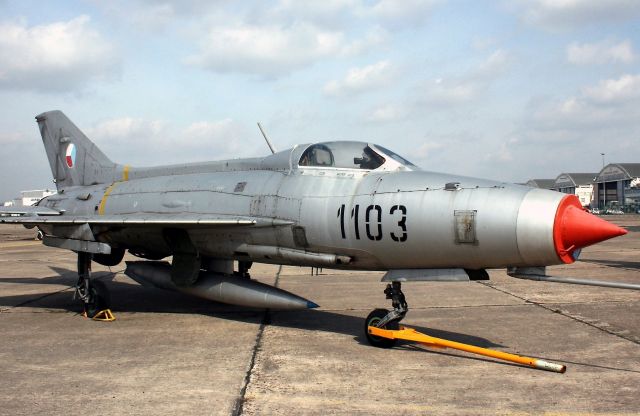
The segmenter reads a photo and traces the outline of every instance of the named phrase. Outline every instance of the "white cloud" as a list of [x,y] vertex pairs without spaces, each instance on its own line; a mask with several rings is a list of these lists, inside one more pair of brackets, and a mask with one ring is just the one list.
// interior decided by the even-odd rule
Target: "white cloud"
[[342,80],[334,80],[330,81],[325,85],[323,90],[325,94],[335,96],[349,95],[363,92],[384,86],[391,80],[393,69],[389,61],[385,60],[360,68],[351,68]]
[[497,163],[511,162],[514,160],[513,147],[518,145],[519,140],[515,138],[511,138],[499,143],[498,149],[487,149],[491,151],[485,155],[484,158],[487,162],[499,162]]
[[476,73],[479,76],[486,76],[493,77],[502,72],[507,66],[509,62],[509,54],[502,49],[497,49],[488,56],[485,61],[480,64]]
[[354,56],[363,54],[380,46],[385,44],[389,38],[389,34],[385,29],[378,27],[374,27],[364,34],[363,37],[352,40],[343,46],[340,54],[347,57]]
[[147,120],[139,118],[123,117],[103,121],[90,128],[85,129],[85,133],[113,160],[117,162],[138,165],[154,165],[226,159],[252,155],[254,148],[245,146],[248,133],[241,124],[231,119],[226,119],[215,121],[197,121],[183,128],[177,128],[164,120]]
[[279,0],[277,5],[274,8],[278,10],[285,10],[289,13],[294,12],[302,13],[310,16],[321,15],[328,15],[332,16],[346,9],[358,4],[359,0],[325,0],[321,2],[316,1],[308,2],[302,2],[295,0]]
[[[375,106],[363,117],[366,121],[383,123],[394,122],[414,117],[423,118],[425,113],[425,109],[429,109],[429,114],[438,113],[449,113],[459,107],[469,109],[468,105],[478,101],[505,71],[511,62],[510,53],[502,49],[496,49],[465,72],[457,76],[445,77],[419,81],[413,85],[404,99],[393,102],[386,101]],[[345,87],[346,81],[333,81],[325,85],[325,93],[344,93]]]
[[386,104],[373,109],[366,117],[365,117],[367,121],[376,122],[393,122],[398,121],[404,119],[407,115],[408,111],[404,106],[392,104]]
[[351,16],[351,12],[359,6],[360,0],[334,0],[312,1],[286,0],[279,0],[275,6],[266,6],[265,10],[261,10],[261,14],[267,14],[270,21],[276,20],[290,23],[293,21],[306,21],[321,25],[325,27],[338,27],[344,25]]
[[590,140],[600,142],[607,141],[618,142],[626,140],[636,140],[640,131],[637,121],[640,116],[640,75],[624,75],[617,79],[609,79],[601,81],[596,85],[584,87],[579,94],[560,100],[543,100],[531,106],[525,124],[529,136],[543,142],[559,142],[586,143]]
[[133,139],[147,139],[151,137],[159,136],[162,131],[166,127],[164,122],[158,120],[154,121],[148,121],[138,118],[124,117],[122,118],[112,119],[100,122],[94,128],[86,129],[86,133],[91,137],[95,136],[98,140],[108,138],[109,140],[122,141],[127,141]]
[[567,58],[568,62],[579,65],[594,64],[621,63],[632,63],[635,59],[635,54],[631,42],[627,40],[617,43],[610,40],[606,40],[596,43],[588,43],[580,44],[576,42],[571,44],[567,47]]
[[477,97],[480,85],[471,80],[450,80],[439,78],[426,84],[422,100],[428,104],[439,106],[448,106],[466,103]]
[[21,132],[8,132],[0,132],[0,145],[4,146],[7,145],[16,145],[27,141],[27,135]]
[[307,23],[297,23],[289,27],[269,26],[255,26],[244,24],[227,27],[213,27],[201,44],[200,52],[188,58],[187,63],[217,72],[237,72],[273,76],[278,76],[309,65],[320,59],[344,55],[352,51],[353,45],[348,43],[343,32],[338,31],[324,30]]
[[634,75],[626,74],[617,79],[610,79],[601,81],[598,85],[590,87],[584,89],[584,96],[598,103],[603,103],[614,104],[628,101],[640,98],[640,75]]
[[5,201],[10,200],[20,195],[20,191],[28,189],[36,189],[55,188],[44,148],[34,123],[22,124],[12,128],[5,122],[0,133],[0,144],[4,157],[0,166],[0,177],[4,178],[0,187],[0,205]]
[[415,151],[412,156],[419,159],[424,159],[430,157],[434,153],[439,150],[446,148],[444,144],[440,142],[427,141],[420,144]]
[[138,27],[142,27],[148,29],[159,29],[171,23],[177,18],[175,9],[172,4],[166,3],[156,3],[158,4],[147,5],[143,8],[139,7],[122,7],[122,6],[114,8],[117,13],[122,13],[122,17],[130,21]]
[[497,38],[490,36],[474,36],[471,42],[471,46],[477,51],[482,51],[486,50],[495,46],[497,42]]
[[431,105],[444,108],[468,103],[478,98],[505,70],[509,63],[509,54],[505,51],[501,49],[497,49],[475,67],[462,76],[447,78],[437,78],[426,83],[422,89],[423,94],[419,101]]
[[129,4],[119,0],[99,5],[110,14],[137,28],[163,30],[171,35],[177,34],[193,47],[188,48],[183,62],[188,65],[219,73],[239,73],[255,75],[265,78],[277,78],[308,67],[319,61],[338,58],[342,59],[363,54],[389,40],[389,34],[384,28],[372,21],[362,21],[357,12],[363,8],[361,0],[328,0],[320,2],[302,2],[290,0],[281,0],[273,2],[230,2],[226,0],[216,0],[210,1],[192,0],[184,2],[165,0],[156,1],[144,0],[134,0]]
[[434,6],[441,2],[440,0],[405,0],[401,1],[393,0],[379,0],[370,7],[366,7],[359,13],[364,16],[375,18],[384,24],[396,27],[409,25],[414,26],[421,24],[430,16]]
[[[218,153],[224,155],[225,158],[236,157],[247,152],[242,139],[246,137],[244,128],[238,123],[231,119],[227,118],[219,121],[201,121],[190,124],[182,133],[183,141],[188,142],[191,147],[196,148],[209,148],[213,145],[213,150]],[[219,158],[215,155],[214,159]]]
[[523,123],[516,133],[520,140],[515,146],[507,148],[515,161],[509,165],[520,172],[523,181],[528,177],[552,177],[564,171],[597,171],[600,166],[600,153],[604,152],[616,162],[633,162],[637,157],[637,145],[640,134],[640,127],[637,122],[640,117],[640,96],[620,98],[617,86],[609,89],[612,84],[625,84],[619,79],[603,80],[594,86],[586,87],[572,96],[558,99],[538,99],[526,109]]
[[632,19],[640,15],[640,3],[635,0],[522,0],[515,2],[509,3],[510,7],[517,8],[516,12],[520,14],[524,21],[531,24],[549,28],[559,29],[593,23],[624,21]]
[[108,14],[116,17],[132,25],[136,28],[141,28],[147,30],[162,30],[180,20],[180,24],[184,26],[184,20],[189,20],[193,18],[199,19],[217,12],[224,0],[111,0],[107,2],[94,0],[94,4]]
[[113,46],[96,31],[90,27],[90,18],[85,15],[68,21],[28,27],[26,22],[0,24],[0,87],[10,89],[29,89],[39,91],[65,91],[81,89],[93,80],[110,79],[117,73],[119,61]]

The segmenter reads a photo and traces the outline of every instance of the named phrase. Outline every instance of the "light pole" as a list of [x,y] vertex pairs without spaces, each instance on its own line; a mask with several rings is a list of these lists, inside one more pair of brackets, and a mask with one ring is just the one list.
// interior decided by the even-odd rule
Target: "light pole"
[[[606,210],[606,181],[603,180],[603,210]],[[604,169],[605,163],[605,153],[601,153],[602,161],[602,169]]]

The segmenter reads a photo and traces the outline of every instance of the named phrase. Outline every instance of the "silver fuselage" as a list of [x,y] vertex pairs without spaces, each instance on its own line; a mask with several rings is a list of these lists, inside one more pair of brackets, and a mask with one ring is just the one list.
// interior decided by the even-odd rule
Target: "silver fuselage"
[[[283,220],[280,225],[265,227],[187,228],[191,240],[201,255],[214,259],[233,259],[269,263],[371,270],[426,268],[459,268],[476,269],[515,266],[538,266],[562,263],[554,250],[553,227],[557,206],[564,195],[556,192],[472,178],[421,171],[386,171],[308,167],[269,168],[268,164],[251,161],[247,163],[221,164],[179,171],[168,169],[155,171],[133,169],[119,182],[66,189],[64,193],[47,198],[40,204],[75,215],[112,215],[135,214],[140,217],[162,214],[221,214]],[[129,227],[102,229],[92,226],[95,239],[115,246],[166,256],[172,254],[160,227]],[[66,234],[61,226],[43,225],[45,233],[57,235]]]

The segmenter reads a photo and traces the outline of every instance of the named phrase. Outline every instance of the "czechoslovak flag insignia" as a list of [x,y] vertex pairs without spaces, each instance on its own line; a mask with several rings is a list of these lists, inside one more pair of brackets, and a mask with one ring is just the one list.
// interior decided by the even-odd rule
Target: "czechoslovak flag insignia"
[[67,146],[66,153],[66,158],[65,158],[67,166],[70,168],[73,168],[75,164],[76,156],[76,146],[72,143],[71,143]]

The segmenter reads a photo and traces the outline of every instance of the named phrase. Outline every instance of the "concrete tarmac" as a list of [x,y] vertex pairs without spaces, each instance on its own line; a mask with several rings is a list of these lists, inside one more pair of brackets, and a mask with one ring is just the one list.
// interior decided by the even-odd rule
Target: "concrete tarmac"
[[[32,239],[36,232],[15,226],[0,226],[0,415],[124,414],[245,415],[419,415],[538,414],[601,415],[640,414],[640,292],[518,280],[508,277],[503,270],[490,270],[491,281],[468,283],[415,283],[402,285],[411,309],[403,324],[432,335],[566,364],[566,374],[550,373],[452,350],[434,349],[403,342],[389,351],[368,346],[363,334],[363,319],[373,308],[390,306],[383,294],[382,273],[325,271],[313,277],[309,268],[254,265],[251,276],[311,299],[322,306],[315,311],[269,312],[218,304],[156,289],[143,288],[122,274],[124,263],[111,269],[94,264],[94,275],[104,281],[111,292],[115,323],[95,322],[81,317],[81,306],[72,299],[76,262],[74,253],[47,247]],[[640,283],[640,215],[607,217],[630,231],[628,235],[585,249],[577,264],[548,268],[553,275]]]

